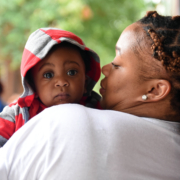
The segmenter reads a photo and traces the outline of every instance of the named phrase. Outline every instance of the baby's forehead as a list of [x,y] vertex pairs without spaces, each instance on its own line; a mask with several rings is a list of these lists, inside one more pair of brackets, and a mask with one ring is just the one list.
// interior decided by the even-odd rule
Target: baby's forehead
[[79,51],[75,49],[70,47],[71,48],[67,47],[59,47],[55,49],[46,55],[46,56],[40,61],[44,63],[45,62],[61,62],[61,61],[65,63],[73,62],[75,61],[79,61],[84,63],[83,60],[83,59]]
[[70,51],[76,51],[78,53],[81,51],[80,48],[73,44],[66,42],[62,42],[62,43],[54,45],[55,46],[52,46],[51,50],[50,48],[45,57],[49,55],[50,54],[54,53],[55,51],[63,49],[67,50],[67,54],[69,50]]

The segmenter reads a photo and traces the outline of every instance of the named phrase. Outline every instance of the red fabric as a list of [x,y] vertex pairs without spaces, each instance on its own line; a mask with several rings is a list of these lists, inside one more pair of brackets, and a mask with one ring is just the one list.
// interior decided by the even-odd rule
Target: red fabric
[[22,116],[22,114],[18,114],[20,115],[15,116],[15,123],[16,121],[15,128],[15,132],[24,125],[25,122]]
[[15,124],[12,122],[8,120],[1,118],[0,119],[0,135],[7,139],[9,139],[13,134],[15,130]]
[[[7,139],[9,139],[14,133],[15,132],[22,127],[25,123],[24,119],[23,118],[22,114],[19,114],[15,116],[15,123],[5,119],[1,118],[0,119],[0,135]],[[34,99],[30,108],[29,113],[30,117],[29,119],[33,117],[39,113],[46,108],[46,106],[42,104],[39,100],[35,99]],[[16,103],[12,103],[10,106],[10,107],[14,104]]]
[[79,103],[80,104],[85,106],[86,103],[85,102],[87,98],[87,96],[83,96]]
[[59,38],[64,37],[70,38],[76,41],[82,45],[84,45],[83,41],[77,36],[70,32],[62,30],[61,31],[59,30],[53,29],[47,30],[39,29],[49,35],[52,39],[57,41],[59,44],[60,42]]
[[33,94],[28,96],[27,96],[23,98],[19,98],[18,101],[18,105],[22,108],[23,107],[27,107],[31,106],[32,101],[33,101],[35,95]]
[[21,69],[21,73],[24,78],[28,70],[40,61],[41,59],[37,57],[32,53],[28,50],[26,49],[24,49],[23,56],[22,55]]
[[[91,59],[91,63],[92,61],[91,66],[91,70],[87,72],[87,75],[90,77],[96,82],[98,81],[101,73],[100,68],[100,63],[96,62],[92,57]],[[99,68],[94,68],[94,67],[98,67]],[[99,71],[94,71],[97,70]]]
[[33,117],[42,111],[46,108],[48,108],[37,99],[34,99],[30,107],[29,112],[29,117],[30,115],[29,119]]
[[96,107],[94,108],[102,110],[102,107],[100,106],[100,102],[97,102]]

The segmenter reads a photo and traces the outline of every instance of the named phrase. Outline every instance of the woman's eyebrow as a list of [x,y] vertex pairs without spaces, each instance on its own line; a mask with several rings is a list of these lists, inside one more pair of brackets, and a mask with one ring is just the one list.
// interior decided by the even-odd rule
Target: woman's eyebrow
[[45,63],[38,69],[40,70],[45,66],[56,66],[54,64],[50,63]]
[[116,46],[115,48],[118,52],[119,55],[121,51],[121,49],[120,48]]

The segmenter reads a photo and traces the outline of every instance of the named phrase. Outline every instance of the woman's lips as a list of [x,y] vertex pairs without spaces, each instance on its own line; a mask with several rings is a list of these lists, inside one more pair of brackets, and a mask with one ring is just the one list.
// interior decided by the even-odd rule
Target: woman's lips
[[102,84],[101,82],[101,87],[99,91],[101,95],[105,94],[105,90],[102,85]]
[[100,89],[99,91],[102,96],[105,92],[105,89],[101,88]]

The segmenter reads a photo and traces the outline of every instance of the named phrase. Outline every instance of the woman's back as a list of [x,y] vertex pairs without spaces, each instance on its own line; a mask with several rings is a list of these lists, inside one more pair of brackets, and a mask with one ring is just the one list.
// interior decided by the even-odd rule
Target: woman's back
[[7,172],[9,180],[28,180],[39,179],[44,180],[55,179],[72,180],[70,179],[85,180],[114,180],[121,179],[126,180],[135,179],[142,180],[147,179],[178,180],[180,177],[180,170],[179,172],[180,163],[179,159],[180,155],[180,135],[178,132],[179,125],[175,122],[171,122],[147,118],[142,118],[125,113],[107,110],[105,111],[86,108],[80,105],[74,105],[69,104],[61,106],[55,106],[46,110],[34,118],[18,131],[1,150],[1,157],[0,168],[1,180],[5,180]]

